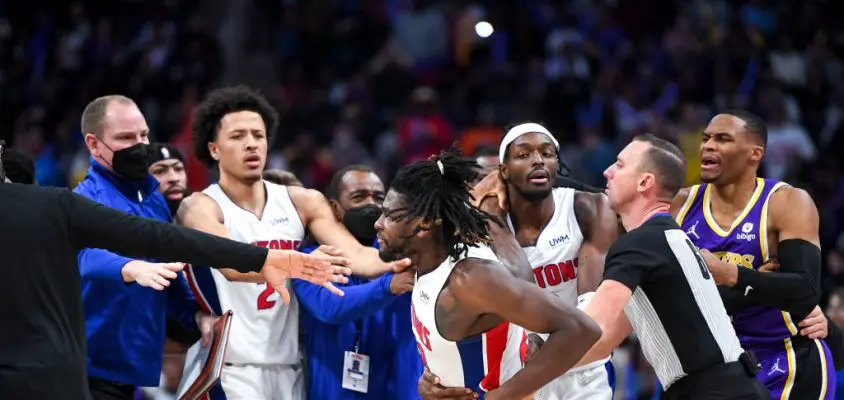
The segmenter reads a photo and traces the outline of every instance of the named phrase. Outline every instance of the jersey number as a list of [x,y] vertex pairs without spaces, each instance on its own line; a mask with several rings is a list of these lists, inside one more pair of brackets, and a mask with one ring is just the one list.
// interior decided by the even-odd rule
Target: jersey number
[[262,291],[258,297],[257,302],[257,310],[264,310],[272,308],[276,304],[277,300],[269,300],[269,297],[274,293],[274,289],[267,283],[266,288]]
[[705,261],[697,249],[687,237],[685,240],[690,250],[693,254],[697,262],[703,277],[706,281],[710,279],[710,274],[707,266]]

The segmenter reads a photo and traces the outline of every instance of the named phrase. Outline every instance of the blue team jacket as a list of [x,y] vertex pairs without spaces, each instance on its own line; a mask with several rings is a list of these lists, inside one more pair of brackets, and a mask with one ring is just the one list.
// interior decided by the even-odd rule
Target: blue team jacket
[[[84,249],[77,255],[81,278],[87,338],[87,364],[89,376],[107,380],[142,386],[158,386],[160,378],[165,337],[165,319],[168,314],[177,319],[188,328],[196,329],[195,317],[198,307],[182,275],[165,290],[160,292],[134,284],[127,284],[122,281],[121,268],[132,259],[99,249]],[[135,215],[162,221],[170,221],[171,215],[164,197],[157,191],[158,183],[151,175],[142,183],[130,182],[116,175],[91,159],[91,165],[84,179],[73,191],[106,206]]]
[[[417,389],[417,383],[423,368],[411,327],[410,314],[411,292],[401,296],[393,296],[389,291],[389,284],[393,274],[387,274],[372,281],[350,276],[350,282],[342,288],[345,293],[344,297],[335,296],[322,287],[303,281],[293,280],[293,288],[301,306],[300,330],[307,360],[308,382],[308,398],[324,400],[391,399],[420,399]],[[359,352],[370,357],[368,393],[363,394],[342,388],[342,376],[345,351],[354,351],[357,323],[361,328]],[[314,251],[314,246],[302,250],[307,253]]]

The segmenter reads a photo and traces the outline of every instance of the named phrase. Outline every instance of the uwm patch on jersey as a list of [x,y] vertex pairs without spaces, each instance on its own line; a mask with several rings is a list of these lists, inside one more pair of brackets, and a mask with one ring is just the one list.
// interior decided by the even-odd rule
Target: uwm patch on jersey
[[[583,237],[574,210],[575,190],[568,188],[556,188],[551,192],[555,202],[554,214],[539,236],[535,246],[522,248],[533,270],[537,285],[544,290],[548,291],[572,305],[576,305],[577,297],[578,254],[583,243]],[[511,230],[515,231],[509,219]]]

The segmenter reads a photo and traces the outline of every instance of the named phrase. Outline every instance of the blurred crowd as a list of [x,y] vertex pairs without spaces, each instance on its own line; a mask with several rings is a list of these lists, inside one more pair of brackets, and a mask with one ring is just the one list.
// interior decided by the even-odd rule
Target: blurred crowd
[[[190,155],[190,124],[194,105],[211,87],[243,81],[261,88],[283,116],[267,167],[292,171],[306,186],[323,189],[336,170],[350,164],[369,164],[388,182],[398,165],[424,158],[457,140],[469,155],[496,147],[507,125],[528,120],[541,121],[557,135],[571,176],[593,185],[603,185],[602,170],[613,161],[618,148],[636,133],[650,132],[677,142],[689,158],[688,183],[696,183],[700,132],[716,109],[745,108],[761,115],[768,124],[769,140],[762,172],[768,177],[784,179],[811,192],[821,214],[826,294],[844,285],[844,165],[837,158],[844,146],[844,27],[836,23],[844,5],[834,1],[621,0],[563,1],[303,0],[246,1],[218,10],[225,2],[188,0],[55,2],[35,12],[24,3],[4,2],[0,7],[0,133],[13,147],[35,157],[39,185],[74,187],[89,164],[79,127],[81,107],[96,96],[117,92],[137,101],[150,125],[153,141],[171,142]],[[634,373],[619,385],[626,399],[646,396],[654,382],[633,348],[626,357]],[[189,155],[187,184],[196,191],[215,178]],[[492,34],[477,28],[482,20],[490,22]]]

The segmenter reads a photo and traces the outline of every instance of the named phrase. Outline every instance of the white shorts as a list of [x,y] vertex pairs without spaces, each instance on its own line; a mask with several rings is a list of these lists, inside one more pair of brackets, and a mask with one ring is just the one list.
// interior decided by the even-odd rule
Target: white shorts
[[599,361],[569,371],[548,384],[539,390],[534,397],[534,400],[612,400],[613,394],[609,381],[609,376],[605,364],[608,361]]
[[[221,384],[226,400],[302,400],[306,398],[304,374],[302,365],[254,365],[244,364],[242,365],[226,365],[223,369],[221,376]],[[210,400],[216,400],[213,395]]]
[[[220,384],[210,390],[207,397],[200,398],[206,400],[306,400],[306,395],[304,373],[302,365],[270,365],[248,364],[230,364],[225,366],[222,371]],[[183,381],[179,391],[180,396],[185,391],[191,382]]]

